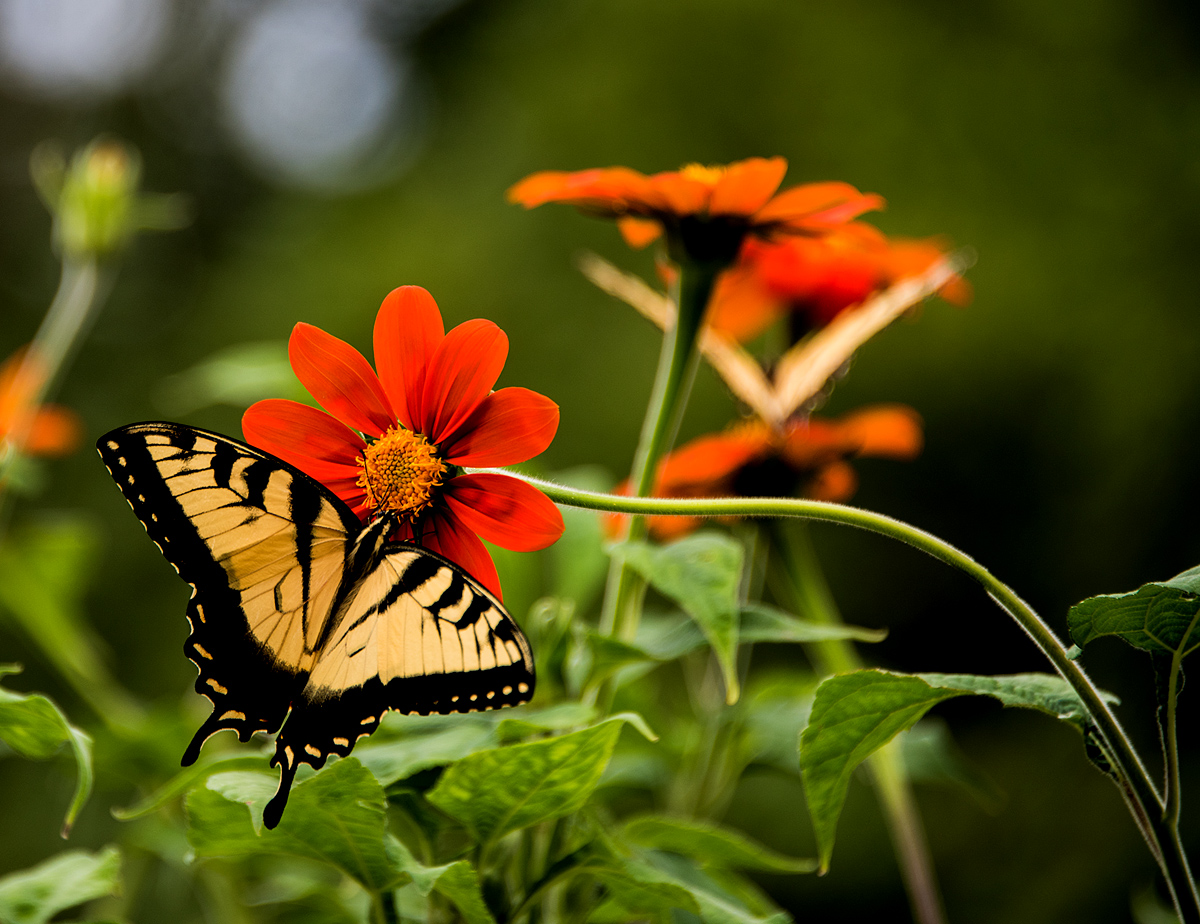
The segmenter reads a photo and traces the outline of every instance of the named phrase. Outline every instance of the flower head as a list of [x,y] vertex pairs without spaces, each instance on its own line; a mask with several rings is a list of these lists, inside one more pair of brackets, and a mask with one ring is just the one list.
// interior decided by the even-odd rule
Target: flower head
[[530,208],[549,202],[572,204],[589,213],[617,219],[621,233],[632,247],[644,247],[666,232],[669,244],[697,262],[731,263],[748,233],[767,238],[783,234],[822,234],[864,212],[883,207],[882,197],[861,193],[849,184],[834,182],[807,184],[777,193],[788,165],[783,157],[745,159],[726,166],[687,165],[681,169],[648,176],[624,167],[567,172],[549,170],[528,176],[508,190],[509,200]]
[[22,348],[0,364],[0,460],[6,459],[11,451],[19,451],[29,455],[57,456],[71,452],[79,444],[81,428],[79,420],[72,410],[56,405],[37,405],[36,401],[45,379],[45,370],[35,354]]
[[[748,240],[741,251],[738,263],[725,272],[717,285],[707,319],[712,328],[741,343],[751,340],[780,318],[789,317],[794,340],[829,323],[839,314],[903,279],[920,275],[945,256],[945,248],[937,242],[891,239],[864,222],[848,222],[820,237],[793,237],[772,242]],[[939,290],[942,297],[957,305],[970,301],[970,286],[957,275]]]
[[[653,496],[669,498],[801,496],[812,500],[845,501],[857,488],[857,477],[847,458],[869,456],[909,460],[918,454],[923,444],[920,418],[912,409],[902,405],[879,405],[861,409],[836,420],[814,418],[788,421],[782,428],[774,428],[757,419],[737,424],[722,433],[699,437],[670,453],[659,465]],[[701,523],[700,518],[683,516],[657,516],[649,518],[650,533],[660,541],[674,539],[696,529]],[[618,525],[621,519],[612,517],[609,525]]]
[[396,522],[395,538],[424,546],[457,563],[499,596],[500,588],[495,566],[479,537],[517,552],[544,548],[558,539],[564,527],[560,512],[547,497],[521,480],[496,473],[463,473],[463,466],[502,466],[524,461],[542,452],[554,438],[559,418],[557,405],[538,393],[515,386],[492,391],[507,356],[507,336],[489,320],[466,321],[445,334],[438,306],[424,288],[406,285],[389,293],[378,312],[374,330],[375,370],[352,346],[309,324],[296,324],[289,343],[289,354],[296,376],[328,413],[293,401],[272,398],[252,405],[242,419],[247,441],[273,453],[330,487],[363,521],[386,515]]

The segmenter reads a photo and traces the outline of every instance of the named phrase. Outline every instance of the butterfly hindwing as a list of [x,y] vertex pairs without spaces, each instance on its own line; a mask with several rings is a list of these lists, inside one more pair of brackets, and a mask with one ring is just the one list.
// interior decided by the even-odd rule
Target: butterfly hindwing
[[358,739],[373,732],[387,709],[419,714],[483,711],[523,703],[532,698],[535,682],[532,652],[521,630],[489,591],[452,563],[429,551],[408,545],[387,545],[372,569],[364,575],[328,627],[320,655],[277,740],[272,766],[280,764],[283,774],[279,791],[264,813],[264,821],[277,819],[283,810],[291,777],[301,762],[320,769],[331,752],[345,757]]
[[195,689],[213,701],[214,709],[185,752],[184,765],[194,761],[204,740],[215,731],[228,727],[246,741],[254,731],[278,731],[315,658],[315,647],[345,568],[349,537],[360,528],[354,515],[320,485],[279,460],[220,435],[174,424],[148,423],[119,428],[98,440],[99,454],[149,535],[193,591],[187,613],[191,628],[184,651],[200,670]]

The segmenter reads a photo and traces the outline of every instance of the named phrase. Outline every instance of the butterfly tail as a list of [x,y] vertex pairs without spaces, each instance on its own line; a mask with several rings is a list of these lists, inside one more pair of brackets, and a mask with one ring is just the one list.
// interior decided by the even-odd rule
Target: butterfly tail
[[181,766],[186,767],[192,765],[198,759],[202,746],[210,736],[225,727],[215,710],[197,730],[186,749],[181,760]]
[[263,824],[270,829],[274,829],[280,821],[288,800],[298,765],[294,759],[290,748],[278,748],[270,763],[272,767],[278,765],[281,769],[280,783],[275,794],[265,807],[263,813]]

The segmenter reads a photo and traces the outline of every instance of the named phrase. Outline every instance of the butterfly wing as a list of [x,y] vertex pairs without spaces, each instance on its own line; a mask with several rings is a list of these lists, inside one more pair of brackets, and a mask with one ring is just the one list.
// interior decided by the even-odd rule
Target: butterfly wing
[[386,546],[376,564],[363,576],[329,624],[316,661],[277,740],[272,764],[283,767],[279,790],[264,812],[264,823],[272,828],[281,816],[296,769],[301,762],[320,768],[330,753],[348,755],[357,739],[377,729],[382,713],[390,709],[419,714],[481,711],[528,702],[534,691],[534,664],[529,643],[497,598],[456,565],[427,550],[401,543]]
[[218,434],[170,423],[142,423],[119,428],[101,437],[96,446],[105,464],[152,540],[193,590],[186,614],[192,627],[184,651],[200,670],[194,688],[213,702],[214,709],[188,746],[181,763],[191,765],[207,737],[223,728],[235,730],[244,742],[256,731],[276,732],[317,659],[317,649],[346,570],[351,538],[361,530],[358,520],[342,502],[314,480],[276,458]]

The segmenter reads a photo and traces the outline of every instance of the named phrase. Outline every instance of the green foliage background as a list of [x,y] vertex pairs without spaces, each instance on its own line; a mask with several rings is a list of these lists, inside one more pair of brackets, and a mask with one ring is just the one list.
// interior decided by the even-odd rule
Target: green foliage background
[[[508,332],[513,346],[502,380],[549,394],[563,408],[559,437],[536,465],[546,472],[599,463],[617,478],[626,472],[653,372],[658,336],[647,323],[582,280],[571,260],[584,247],[649,276],[651,257],[626,251],[613,228],[556,207],[527,213],[504,202],[504,189],[531,170],[624,164],[647,171],[762,154],[788,157],[790,182],[839,178],[889,198],[878,225],[906,237],[939,234],[977,251],[974,304],[961,311],[936,302],[865,347],[826,409],[835,414],[874,401],[908,401],[926,418],[928,447],[916,463],[862,462],[858,503],[904,518],[954,541],[1019,591],[1064,634],[1070,603],[1176,574],[1200,560],[1200,533],[1194,523],[1200,465],[1200,330],[1195,269],[1200,228],[1200,20],[1183,4],[1113,0],[841,3],[695,0],[514,0],[462,3],[419,36],[415,49],[427,102],[424,134],[406,170],[368,191],[338,196],[293,192],[249,168],[188,104],[187,87],[151,79],[123,97],[90,104],[40,102],[10,87],[0,92],[0,355],[29,340],[57,283],[47,218],[26,176],[29,149],[47,136],[75,145],[112,130],[143,150],[147,188],[190,195],[195,219],[188,230],[139,240],[58,398],[81,412],[89,439],[77,456],[48,465],[43,493],[17,508],[16,526],[84,510],[99,540],[84,601],[88,622],[109,650],[109,671],[162,717],[162,753],[176,756],[204,708],[190,689],[194,670],[182,656],[185,590],[147,541],[88,446],[104,430],[162,415],[162,380],[233,344],[284,340],[296,320],[312,322],[366,349],[379,300],[394,285],[420,283],[434,294],[449,324],[486,315]],[[1006,796],[994,815],[957,791],[919,789],[951,921],[1129,921],[1129,886],[1152,881],[1153,867],[1112,786],[1083,762],[1072,734],[1038,718],[974,699],[938,706],[964,749]],[[865,657],[898,670],[997,673],[1044,669],[1030,645],[969,582],[880,539],[822,528],[813,531],[847,621],[892,632]],[[852,782],[831,874],[823,878],[763,874],[760,881],[801,920],[878,920],[908,913],[882,824],[867,788]],[[0,873],[27,867],[63,849],[57,833],[76,780],[70,760],[36,763],[0,760]],[[740,786],[725,818],[794,857],[816,854],[797,779],[759,767]],[[1113,643],[1089,649],[1089,667],[1153,748],[1148,659]],[[117,836],[108,808],[133,801],[98,741],[98,790],[78,821],[70,846],[93,851]],[[0,625],[0,660],[27,664],[13,688],[49,692],[78,724],[89,712],[23,637]],[[717,380],[703,372],[682,437],[721,428],[737,410]],[[540,592],[541,559],[503,560],[506,599],[519,618]],[[241,407],[210,407],[187,414],[184,421],[237,435]],[[1198,747],[1184,725],[1184,769],[1196,786]],[[1184,802],[1184,837],[1200,843],[1194,805]],[[165,897],[144,920],[181,912]]]

